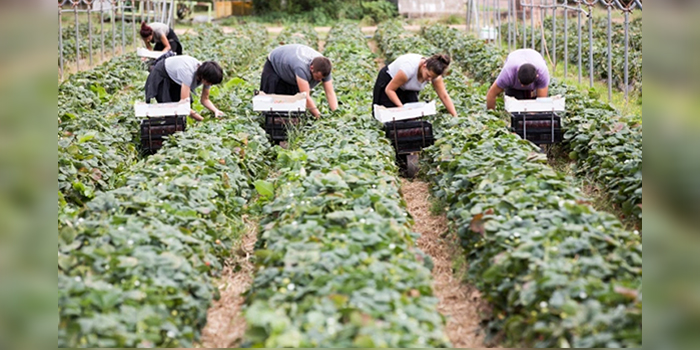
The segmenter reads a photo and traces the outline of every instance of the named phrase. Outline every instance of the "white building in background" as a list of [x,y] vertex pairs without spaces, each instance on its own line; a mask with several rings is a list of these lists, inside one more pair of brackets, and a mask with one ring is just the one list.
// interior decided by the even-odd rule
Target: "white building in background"
[[454,15],[461,16],[465,14],[467,0],[395,0],[390,2],[397,3],[399,14],[409,17],[437,16]]

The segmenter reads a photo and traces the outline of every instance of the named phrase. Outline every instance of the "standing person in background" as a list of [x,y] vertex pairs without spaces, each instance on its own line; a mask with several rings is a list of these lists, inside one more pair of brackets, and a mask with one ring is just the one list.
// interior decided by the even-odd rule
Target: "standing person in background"
[[404,54],[391,63],[380,70],[375,83],[373,94],[373,104],[388,107],[402,107],[404,103],[418,102],[418,93],[430,82],[444,105],[452,116],[457,116],[456,110],[452,101],[446,90],[442,76],[448,67],[451,61],[449,56],[438,54],[426,58],[418,54]]
[[331,110],[335,111],[339,105],[333,86],[331,73],[332,67],[331,61],[315,50],[307,46],[299,44],[281,45],[271,51],[263,68],[260,90],[268,94],[293,95],[300,92],[306,92],[306,107],[316,118],[320,117],[320,113],[310,94],[311,90],[321,81]]
[[[201,62],[190,56],[184,55],[166,58],[155,64],[146,81],[145,88],[145,100],[148,104],[153,97],[160,103],[177,102],[189,98],[198,86],[203,85],[202,94],[200,99],[201,103],[217,117],[222,117],[224,113],[217,109],[209,99],[210,86],[218,84],[223,80],[223,71],[219,64],[213,61]],[[198,121],[202,121],[203,117],[191,109],[189,116]]]
[[[182,46],[174,30],[164,23],[157,22],[153,22],[149,24],[142,22],[140,32],[140,34],[148,50],[167,52],[167,51],[171,51],[178,55],[182,55]],[[152,43],[156,45],[152,49],[151,45]]]
[[548,97],[549,72],[547,65],[544,59],[540,53],[531,49],[520,49],[514,51],[509,54],[504,65],[497,79],[489,89],[486,97],[487,103],[487,109],[494,109],[496,104],[496,98],[500,93],[505,92],[505,95],[513,97],[519,100],[526,99],[534,99],[538,97]]

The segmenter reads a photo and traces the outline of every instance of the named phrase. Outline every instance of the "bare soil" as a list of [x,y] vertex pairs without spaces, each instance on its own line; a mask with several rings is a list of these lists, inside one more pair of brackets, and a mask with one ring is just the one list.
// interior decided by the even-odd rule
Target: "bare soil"
[[258,223],[254,220],[250,220],[244,216],[246,224],[246,231],[238,246],[233,247],[234,257],[226,263],[221,279],[216,283],[219,285],[220,299],[214,302],[208,311],[206,325],[202,332],[201,346],[208,348],[221,348],[238,347],[241,340],[246,330],[247,325],[242,310],[245,300],[243,293],[249,289],[253,279],[254,266],[250,260],[253,253],[258,231]]
[[454,348],[482,348],[487,346],[484,342],[484,335],[480,328],[481,316],[488,314],[489,305],[481,299],[480,292],[474,287],[463,282],[459,276],[463,276],[465,264],[455,264],[456,259],[464,259],[456,237],[449,232],[447,219],[444,213],[438,216],[431,214],[429,183],[417,180],[411,181],[403,178],[401,190],[409,212],[415,220],[413,230],[421,235],[417,242],[420,249],[432,257],[434,265],[432,272],[434,293],[439,298],[438,311],[447,318],[446,333]]

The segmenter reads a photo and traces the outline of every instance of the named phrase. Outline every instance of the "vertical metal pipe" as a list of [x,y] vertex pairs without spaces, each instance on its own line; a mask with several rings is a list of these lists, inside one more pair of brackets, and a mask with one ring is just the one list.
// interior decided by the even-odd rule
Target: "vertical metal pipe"
[[131,5],[131,9],[132,35],[132,41],[134,50],[136,50],[138,45],[137,44],[136,23],[136,19],[135,15],[136,11],[135,3],[136,2],[132,1]]
[[536,33],[534,25],[534,10],[535,12],[534,0],[530,0],[532,5],[530,9],[531,25],[530,30],[531,28],[531,49],[535,50],[535,33]]
[[73,7],[75,18],[75,22],[76,44],[76,70],[80,72],[80,45],[79,24],[79,20],[77,8],[77,3],[73,2]]
[[508,50],[512,52],[512,39],[513,35],[512,24],[512,0],[508,0],[508,15],[507,19],[508,23]]
[[122,53],[124,53],[126,48],[125,35],[125,23],[124,6],[124,2],[125,1],[121,0],[119,1],[120,7],[119,5],[121,16],[121,40],[122,46],[121,44],[122,49]]
[[497,0],[498,4],[498,13],[497,22],[498,26],[497,35],[497,39],[499,47],[500,49],[502,46],[502,38],[501,29],[502,31],[501,24],[501,18],[500,5],[500,1]]
[[589,69],[590,87],[593,87],[593,83],[594,79],[593,70],[594,67],[593,62],[593,26],[592,7],[593,6],[589,5],[589,15],[588,13],[589,21]]
[[[522,2],[524,0],[516,0],[521,2],[522,18],[523,22],[523,45],[522,47],[523,49],[527,47],[527,33],[528,31],[526,25],[526,13],[524,4]],[[534,0],[529,0],[532,1]]]
[[89,56],[89,65],[92,66],[93,64],[93,49],[92,26],[91,13],[91,9],[92,5],[90,0],[87,5],[88,26]]
[[582,80],[582,24],[582,12],[581,4],[580,0],[578,2],[578,22],[577,26],[578,40],[578,83],[581,84]]
[[111,7],[112,12],[110,16],[112,28],[112,55],[116,57],[116,24],[115,20],[116,14],[116,2],[113,0],[111,1],[112,5],[112,9]]
[[538,36],[540,40],[540,52],[543,57],[545,54],[545,45],[544,26],[544,22],[546,11],[544,7],[540,7],[540,16],[539,34]]
[[[567,77],[568,75],[568,63],[569,59],[568,48],[568,8],[565,7],[564,10],[564,76]],[[564,4],[565,4],[566,7],[566,1]]]
[[61,5],[59,5],[58,10],[58,23],[59,29],[58,33],[59,47],[59,67],[60,79],[63,80],[64,68],[63,46],[62,33],[62,9]]
[[625,99],[626,103],[629,102],[629,9],[625,9],[624,13],[625,17],[625,35],[624,58],[625,56],[624,65],[624,75],[625,95]]
[[104,4],[100,2],[100,24],[101,30],[100,28],[101,48],[101,61],[105,61],[105,52],[104,31],[104,7],[103,9]]
[[608,102],[612,102],[612,87],[613,83],[612,70],[612,3],[607,3],[607,18],[608,22],[607,33],[607,64],[608,96]]
[[552,12],[552,54],[553,58],[552,60],[553,70],[556,70],[557,62],[557,29],[556,12],[557,0],[552,0],[553,7]]

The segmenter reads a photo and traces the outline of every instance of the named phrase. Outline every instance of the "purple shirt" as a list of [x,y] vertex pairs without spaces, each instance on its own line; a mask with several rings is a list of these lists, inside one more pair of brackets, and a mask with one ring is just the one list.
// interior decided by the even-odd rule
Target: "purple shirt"
[[[530,91],[547,87],[549,83],[549,74],[547,65],[544,59],[539,52],[531,49],[520,49],[514,51],[509,54],[503,67],[496,81],[497,86],[503,89],[511,88],[517,90],[528,90]],[[517,73],[520,66],[527,63],[533,64],[537,71],[538,76],[534,82],[526,86],[522,85],[518,80]]]

